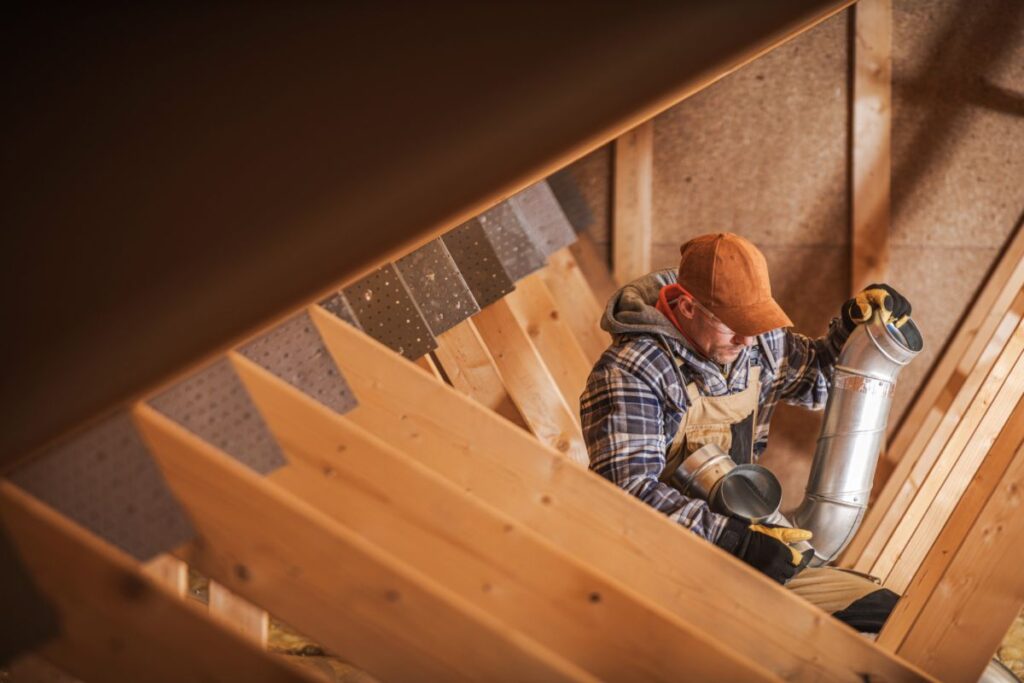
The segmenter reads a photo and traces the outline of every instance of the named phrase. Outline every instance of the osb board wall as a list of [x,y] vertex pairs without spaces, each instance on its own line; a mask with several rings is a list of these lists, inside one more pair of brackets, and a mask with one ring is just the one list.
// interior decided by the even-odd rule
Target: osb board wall
[[[653,266],[675,265],[679,243],[704,231],[731,230],[747,236],[767,254],[775,295],[802,332],[818,336],[849,293],[849,134],[850,80],[849,15],[846,11],[655,118],[654,221]],[[892,284],[910,297],[928,346],[900,379],[891,424],[902,414],[1024,209],[1024,46],[1020,0],[896,0],[894,11],[894,64]],[[787,508],[800,501],[821,416],[782,405],[775,416],[766,461],[782,478]],[[590,204],[595,219],[589,232],[601,246],[608,246],[612,152],[604,147],[568,168]]]

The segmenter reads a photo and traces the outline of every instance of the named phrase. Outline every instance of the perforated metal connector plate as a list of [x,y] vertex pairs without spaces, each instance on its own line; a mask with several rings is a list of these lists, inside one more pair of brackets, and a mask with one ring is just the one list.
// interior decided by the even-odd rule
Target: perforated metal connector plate
[[345,413],[356,406],[357,402],[344,378],[324,344],[314,324],[306,312],[302,312],[239,348],[241,354],[338,413]]
[[479,308],[466,282],[442,240],[437,239],[398,260],[395,265],[434,335],[439,335],[463,320],[479,312]]
[[411,359],[419,358],[437,347],[437,343],[394,265],[388,264],[343,290],[355,314],[366,333],[395,351]]
[[149,405],[191,432],[263,476],[287,463],[278,444],[269,431],[261,415],[227,359],[222,359],[197,372],[148,401]]
[[443,240],[480,308],[495,302],[515,289],[513,281],[505,270],[485,232],[478,221],[472,220],[444,234]]
[[544,266],[546,259],[529,237],[511,205],[505,201],[482,214],[477,218],[503,266],[510,277],[517,281]]
[[342,292],[337,292],[319,302],[319,305],[340,319],[350,324],[358,329],[362,330],[362,327],[354,314],[350,304]]
[[10,475],[13,482],[66,516],[140,560],[147,560],[160,553],[168,551],[193,538],[195,533],[190,521],[168,487],[127,411],[122,411],[40,454]]
[[528,235],[546,257],[576,241],[576,235],[550,187],[546,181],[541,181],[525,189],[508,200],[515,211]]

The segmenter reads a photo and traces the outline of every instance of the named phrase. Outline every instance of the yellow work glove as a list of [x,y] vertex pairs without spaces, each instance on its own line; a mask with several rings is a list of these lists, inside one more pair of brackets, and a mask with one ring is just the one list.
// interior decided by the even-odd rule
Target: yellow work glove
[[777,526],[765,523],[755,524],[737,517],[732,517],[727,522],[716,544],[779,583],[784,584],[808,565],[813,556],[813,550],[809,549],[800,554],[791,544],[809,540],[813,536],[810,531]]
[[848,331],[852,331],[855,326],[870,320],[874,310],[878,310],[883,323],[893,322],[896,327],[901,327],[909,318],[912,311],[911,305],[907,299],[890,286],[886,284],[873,284],[859,292],[856,296],[845,303],[842,310],[842,321]]
[[786,545],[791,554],[791,561],[794,566],[799,566],[804,560],[804,554],[792,547],[792,544],[811,540],[813,536],[812,532],[808,530],[771,525],[753,524],[748,527],[753,532],[766,535]]

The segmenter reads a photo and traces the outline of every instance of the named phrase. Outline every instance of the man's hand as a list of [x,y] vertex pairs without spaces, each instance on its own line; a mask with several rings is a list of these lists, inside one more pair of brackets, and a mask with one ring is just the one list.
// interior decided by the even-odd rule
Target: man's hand
[[789,544],[810,540],[813,536],[810,531],[767,524],[751,524],[733,517],[729,522],[717,544],[779,583],[784,584],[807,566],[813,555],[813,549],[801,553]]
[[870,319],[874,310],[878,310],[884,323],[892,322],[898,327],[902,326],[911,315],[912,307],[908,300],[888,284],[872,284],[844,304],[841,312],[843,324],[848,332],[852,331],[856,325],[866,322]]

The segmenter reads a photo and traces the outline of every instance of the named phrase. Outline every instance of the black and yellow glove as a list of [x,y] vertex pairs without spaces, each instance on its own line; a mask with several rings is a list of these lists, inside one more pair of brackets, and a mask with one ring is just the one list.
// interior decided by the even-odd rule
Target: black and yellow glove
[[813,534],[809,531],[767,524],[751,524],[743,520],[732,518],[716,544],[779,583],[784,584],[807,566],[813,556],[813,550],[807,550],[802,553],[790,545],[811,539]]
[[910,302],[888,284],[872,284],[863,290],[843,305],[841,313],[843,325],[848,332],[852,332],[856,325],[866,322],[871,318],[874,310],[878,310],[883,323],[891,322],[897,327],[901,327],[911,315],[912,309]]

